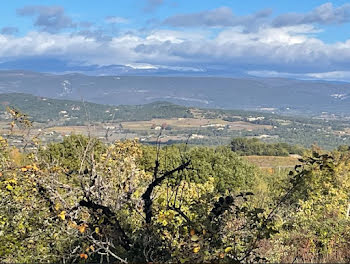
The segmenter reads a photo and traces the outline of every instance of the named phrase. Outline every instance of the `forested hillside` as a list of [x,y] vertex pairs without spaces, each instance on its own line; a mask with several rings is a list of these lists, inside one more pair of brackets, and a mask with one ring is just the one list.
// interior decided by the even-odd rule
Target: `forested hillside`
[[121,105],[117,107],[109,105],[97,104],[89,102],[65,100],[59,100],[35,96],[29,94],[13,93],[8,94],[0,94],[0,111],[6,111],[6,106],[11,106],[19,109],[28,115],[37,122],[41,122],[56,121],[60,119],[65,115],[70,116],[70,123],[99,122],[113,121],[120,120],[124,121],[141,120],[149,120],[155,118],[193,117],[189,112],[188,108],[165,102],[155,102],[150,104],[133,106],[131,105]]

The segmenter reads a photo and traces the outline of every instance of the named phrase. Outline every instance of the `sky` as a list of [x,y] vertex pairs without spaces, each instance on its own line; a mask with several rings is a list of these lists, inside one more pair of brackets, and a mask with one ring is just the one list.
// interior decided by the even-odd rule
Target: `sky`
[[275,0],[264,1],[258,0],[107,0],[94,1],[70,0],[12,0],[3,2],[0,14],[0,63],[30,59],[40,59],[47,58],[65,61],[71,65],[100,67],[111,65],[122,65],[138,69],[165,69],[188,73],[230,73],[239,72],[261,77],[282,77],[350,81],[350,1],[331,1],[309,0],[305,1]]

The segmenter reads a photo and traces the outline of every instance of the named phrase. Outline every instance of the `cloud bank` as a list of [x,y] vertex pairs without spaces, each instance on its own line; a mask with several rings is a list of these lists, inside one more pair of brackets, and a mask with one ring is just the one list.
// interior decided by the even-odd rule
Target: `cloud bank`
[[335,8],[332,3],[326,3],[316,8],[310,12],[305,14],[291,13],[284,14],[277,17],[272,23],[273,26],[280,27],[296,25],[307,24],[319,24],[323,25],[332,24],[340,24],[345,23],[350,21],[350,3],[345,4],[339,7]]
[[[272,19],[272,11],[267,9],[245,16],[236,16],[228,6],[190,14],[180,14],[169,17],[159,24],[157,29],[110,32],[89,22],[75,22],[60,6],[28,6],[17,10],[18,15],[33,17],[35,26],[40,29],[18,36],[16,28],[2,28],[0,32],[0,57],[3,61],[27,57],[52,57],[86,65],[145,65],[156,68],[187,69],[202,71],[213,70],[225,72],[236,69],[255,75],[271,76],[275,74],[321,79],[337,78],[342,80],[350,77],[350,39],[329,44],[316,36],[322,29],[317,25],[346,23],[349,19],[350,3],[335,8],[332,4],[326,3],[305,14],[284,14]],[[116,16],[105,17],[103,23],[111,26],[129,23],[126,19]],[[163,1],[148,2],[158,7]]]

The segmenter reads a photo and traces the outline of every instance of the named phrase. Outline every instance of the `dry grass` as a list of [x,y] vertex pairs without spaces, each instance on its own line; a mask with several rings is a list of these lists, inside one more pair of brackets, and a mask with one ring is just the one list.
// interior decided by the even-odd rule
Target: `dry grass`
[[[52,131],[62,134],[84,134],[84,135],[88,134],[89,130],[89,127],[87,126],[58,126],[56,127],[52,127],[45,129],[45,132],[54,132]],[[93,129],[92,127],[91,129]]]

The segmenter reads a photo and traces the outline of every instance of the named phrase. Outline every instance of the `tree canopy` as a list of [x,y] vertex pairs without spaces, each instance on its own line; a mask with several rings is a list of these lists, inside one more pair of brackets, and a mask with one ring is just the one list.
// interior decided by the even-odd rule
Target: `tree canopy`
[[160,262],[200,263],[205,262],[226,263],[275,262],[349,262],[349,219],[347,213],[349,198],[350,155],[348,151],[329,153],[314,153],[301,159],[299,164],[290,173],[283,176],[261,170],[243,159],[228,146],[216,147],[190,147],[186,145],[158,146],[145,146],[134,140],[117,141],[112,144],[105,144],[95,138],[73,135],[58,143],[52,143],[32,151],[22,151],[8,145],[6,139],[0,138],[0,261],[5,263],[20,262],[108,262],[137,263]]

